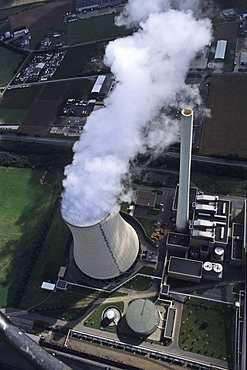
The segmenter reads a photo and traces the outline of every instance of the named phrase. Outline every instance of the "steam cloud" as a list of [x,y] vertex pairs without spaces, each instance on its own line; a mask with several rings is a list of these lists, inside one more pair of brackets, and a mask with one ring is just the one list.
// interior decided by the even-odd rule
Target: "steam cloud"
[[186,85],[184,81],[191,61],[197,51],[210,42],[211,36],[211,22],[207,19],[198,19],[190,8],[195,9],[200,0],[183,1],[183,9],[178,5],[180,1],[152,0],[130,0],[123,12],[116,20],[118,25],[140,25],[138,31],[127,37],[117,39],[108,44],[105,55],[105,62],[110,68],[116,79],[116,86],[104,102],[106,107],[92,113],[89,118],[79,141],[75,143],[73,149],[75,153],[73,163],[65,168],[66,178],[63,183],[65,190],[62,199],[61,211],[65,220],[74,225],[81,226],[88,226],[99,222],[116,208],[116,198],[124,199],[123,180],[128,176],[129,166],[129,161],[141,152],[145,152],[146,148],[163,149],[178,139],[179,123],[160,113],[162,109],[179,104],[183,108],[185,100],[193,109],[193,102],[199,103],[200,99],[197,89]]

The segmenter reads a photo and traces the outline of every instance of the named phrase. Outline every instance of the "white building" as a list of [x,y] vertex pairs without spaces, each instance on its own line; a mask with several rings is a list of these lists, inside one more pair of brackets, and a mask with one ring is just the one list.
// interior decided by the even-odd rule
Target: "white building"
[[226,51],[227,43],[227,41],[225,40],[218,40],[216,48],[215,56],[214,59],[219,59],[224,60]]

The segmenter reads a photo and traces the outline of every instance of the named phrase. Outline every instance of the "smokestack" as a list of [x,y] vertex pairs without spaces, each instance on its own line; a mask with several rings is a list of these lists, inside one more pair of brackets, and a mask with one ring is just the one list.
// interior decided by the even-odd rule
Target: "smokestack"
[[193,117],[193,109],[187,108],[182,110],[181,131],[180,154],[180,163],[179,180],[178,203],[177,210],[176,227],[178,231],[182,232],[186,232],[188,228],[189,214],[189,204],[190,182],[191,160],[192,139]]
[[119,213],[112,215],[112,213],[100,222],[91,226],[82,227],[70,224],[65,220],[67,225],[72,232],[74,245],[73,246],[74,259],[80,270],[89,277],[97,279],[110,279],[119,276],[128,270],[133,264],[137,257],[139,249],[139,242],[138,237],[133,227],[124,220]]

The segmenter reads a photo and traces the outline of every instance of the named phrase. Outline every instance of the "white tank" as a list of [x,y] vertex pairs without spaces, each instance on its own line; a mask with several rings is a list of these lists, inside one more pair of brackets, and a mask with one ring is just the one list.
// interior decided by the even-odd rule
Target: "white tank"
[[207,261],[206,261],[203,265],[204,270],[207,271],[211,271],[213,267],[211,262]]
[[218,256],[222,256],[224,253],[224,248],[217,246],[217,248],[216,246],[214,250],[215,254],[217,254]]
[[189,204],[190,182],[191,160],[192,139],[193,119],[193,110],[188,108],[182,110],[181,131],[180,156],[179,184],[178,203],[177,208],[176,229],[181,232],[186,232],[188,228],[189,214]]
[[137,257],[139,249],[139,240],[137,234],[132,226],[123,219],[119,213],[114,214],[116,215],[110,215],[100,222],[92,226],[82,227],[72,225],[65,221],[71,231],[73,238],[73,250],[75,262],[81,271],[92,278],[99,279],[109,279],[117,277],[127,271],[133,264]]
[[113,321],[115,318],[115,314],[113,310],[110,309],[106,311],[106,318],[109,320]]
[[214,272],[219,273],[221,273],[223,270],[223,266],[219,263],[215,263],[213,266],[213,268]]

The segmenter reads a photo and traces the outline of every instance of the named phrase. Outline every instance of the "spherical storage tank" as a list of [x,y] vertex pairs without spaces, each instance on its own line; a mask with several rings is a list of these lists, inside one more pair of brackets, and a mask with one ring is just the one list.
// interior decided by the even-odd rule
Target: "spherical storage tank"
[[73,237],[73,247],[74,259],[80,270],[91,278],[100,279],[110,279],[119,276],[130,268],[137,258],[139,249],[139,240],[134,228],[123,219],[119,213],[112,215],[111,214],[103,220],[94,225],[82,227],[69,224],[65,219],[65,221],[72,233]]
[[137,334],[141,336],[147,336],[153,333],[157,329],[159,321],[159,316],[158,311],[156,307],[153,302],[148,299],[138,299],[133,301],[129,304],[128,309],[126,315],[126,320],[129,327]]

